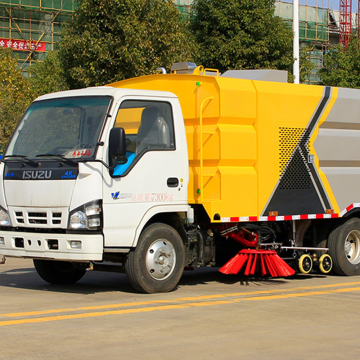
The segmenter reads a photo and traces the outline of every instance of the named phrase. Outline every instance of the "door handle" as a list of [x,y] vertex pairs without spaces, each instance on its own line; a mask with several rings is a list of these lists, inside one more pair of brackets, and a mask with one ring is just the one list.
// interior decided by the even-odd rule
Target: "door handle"
[[174,178],[175,177],[171,178],[168,178],[167,181],[167,186],[170,187],[177,187],[179,185],[179,181],[178,178]]

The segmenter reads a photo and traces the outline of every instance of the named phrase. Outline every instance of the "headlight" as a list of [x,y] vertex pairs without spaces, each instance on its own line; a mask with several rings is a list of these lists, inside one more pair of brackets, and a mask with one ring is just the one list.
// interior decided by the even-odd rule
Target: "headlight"
[[11,221],[8,212],[0,206],[0,226],[11,226]]
[[102,204],[101,200],[98,200],[85,204],[82,206],[71,211],[69,215],[69,228],[75,230],[99,230],[102,226]]

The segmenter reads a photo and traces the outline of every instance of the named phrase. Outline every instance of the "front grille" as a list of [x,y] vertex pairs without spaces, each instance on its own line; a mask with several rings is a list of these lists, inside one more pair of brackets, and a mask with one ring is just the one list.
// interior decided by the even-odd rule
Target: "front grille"
[[47,213],[43,212],[28,212],[28,220],[29,224],[33,224],[35,225],[42,224],[46,224],[48,223],[46,217],[47,219]]
[[47,215],[45,212],[28,212],[28,217],[44,218],[45,217],[46,219]]
[[22,226],[37,227],[52,227],[54,226],[58,228],[61,227],[65,228],[67,224],[67,210],[61,211],[63,212],[58,211],[54,212],[50,211],[46,212],[47,211],[23,211],[15,210],[13,214],[14,214],[17,224]]
[[29,219],[29,223],[32,224],[47,224],[47,220],[35,219]]

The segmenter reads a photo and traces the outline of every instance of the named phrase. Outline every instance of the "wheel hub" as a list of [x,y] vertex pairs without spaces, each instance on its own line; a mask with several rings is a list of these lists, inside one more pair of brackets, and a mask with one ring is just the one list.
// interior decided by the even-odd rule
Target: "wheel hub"
[[164,239],[158,239],[151,244],[147,252],[146,259],[146,267],[149,274],[153,279],[160,280],[164,280],[170,276],[174,269],[176,261],[176,257],[175,250],[172,244],[168,241]]
[[345,255],[348,261],[352,264],[358,264],[360,261],[360,231],[356,230],[352,230],[348,235],[345,241],[344,245]]

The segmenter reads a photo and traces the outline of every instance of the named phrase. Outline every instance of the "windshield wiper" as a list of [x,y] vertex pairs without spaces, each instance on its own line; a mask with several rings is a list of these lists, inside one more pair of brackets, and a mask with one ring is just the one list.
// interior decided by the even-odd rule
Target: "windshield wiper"
[[6,162],[7,158],[20,158],[32,164],[38,165],[38,162],[35,161],[28,158],[27,156],[23,155],[5,155],[4,157],[3,155],[2,161],[5,162]]
[[47,153],[49,154],[40,154],[35,156],[38,157],[56,157],[65,161],[71,162],[72,163],[76,163],[73,159],[67,158],[66,157],[62,155],[53,154]]

